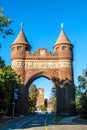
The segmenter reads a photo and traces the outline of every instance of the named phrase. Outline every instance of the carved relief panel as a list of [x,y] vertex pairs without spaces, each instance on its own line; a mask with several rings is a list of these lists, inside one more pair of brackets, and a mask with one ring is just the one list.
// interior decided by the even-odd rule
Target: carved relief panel
[[42,69],[46,68],[44,69],[49,68],[51,69],[56,68],[64,68],[71,67],[71,62],[69,61],[45,61],[47,60],[41,61],[42,60],[34,61],[36,60],[32,61],[25,61],[25,63],[21,61],[13,61],[12,64],[12,68],[17,67],[15,68],[20,68],[25,67],[26,70],[26,68],[31,69],[35,69],[44,68]]

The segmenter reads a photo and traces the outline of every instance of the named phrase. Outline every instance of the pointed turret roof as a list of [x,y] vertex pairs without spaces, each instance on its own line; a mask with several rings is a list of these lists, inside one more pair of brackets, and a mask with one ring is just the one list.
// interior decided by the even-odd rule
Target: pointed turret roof
[[22,44],[28,44],[28,41],[24,33],[22,24],[21,22],[21,26],[20,31],[18,35],[14,41],[13,44],[18,43],[22,43],[20,44],[24,43]]
[[71,44],[69,40],[64,31],[64,26],[62,22],[61,27],[61,31],[59,36],[55,44],[55,45],[63,43],[66,43]]

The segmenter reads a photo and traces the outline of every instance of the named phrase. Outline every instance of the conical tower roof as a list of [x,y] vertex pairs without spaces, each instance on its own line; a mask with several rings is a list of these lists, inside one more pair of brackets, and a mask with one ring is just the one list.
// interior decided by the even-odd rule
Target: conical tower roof
[[59,36],[55,44],[55,45],[63,43],[66,43],[71,44],[69,40],[64,31],[64,27],[62,23],[61,25],[61,31]]
[[23,28],[21,23],[21,28],[19,33],[15,40],[14,40],[13,44],[18,43],[24,44],[28,44],[28,41],[24,33]]

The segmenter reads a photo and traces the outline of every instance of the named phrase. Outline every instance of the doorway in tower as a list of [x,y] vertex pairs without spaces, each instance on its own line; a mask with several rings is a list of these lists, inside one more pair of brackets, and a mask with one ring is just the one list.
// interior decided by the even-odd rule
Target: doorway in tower
[[28,107],[29,105],[28,110],[28,112],[31,113],[44,113],[42,114],[46,113],[50,113],[54,112],[55,114],[56,110],[56,87],[54,85],[48,78],[44,77],[40,77],[36,79],[30,84],[30,85],[28,89]]

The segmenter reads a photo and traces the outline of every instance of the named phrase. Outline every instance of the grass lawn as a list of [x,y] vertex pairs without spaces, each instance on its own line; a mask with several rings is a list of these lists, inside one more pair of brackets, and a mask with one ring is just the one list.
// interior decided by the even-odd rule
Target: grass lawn
[[81,124],[87,124],[87,119],[81,118],[82,117],[74,119],[71,121]]

